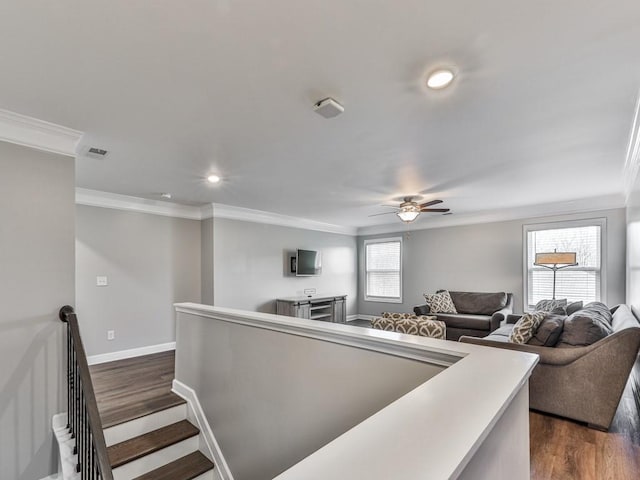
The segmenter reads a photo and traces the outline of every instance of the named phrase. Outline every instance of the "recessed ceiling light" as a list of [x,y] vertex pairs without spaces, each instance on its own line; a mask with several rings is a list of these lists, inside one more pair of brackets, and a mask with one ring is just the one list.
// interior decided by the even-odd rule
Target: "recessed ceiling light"
[[221,178],[217,175],[213,174],[214,175],[209,175],[207,178],[208,182],[215,184],[216,183],[220,182]]
[[453,70],[446,68],[438,69],[432,72],[428,75],[427,82],[427,86],[432,89],[442,89],[448,86],[453,80],[455,76]]

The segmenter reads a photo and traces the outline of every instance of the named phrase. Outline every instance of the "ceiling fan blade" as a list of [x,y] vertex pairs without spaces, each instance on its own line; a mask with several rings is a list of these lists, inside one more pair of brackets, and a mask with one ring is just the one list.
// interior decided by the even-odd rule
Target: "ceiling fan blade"
[[367,216],[369,217],[384,215],[390,214],[394,214],[397,212],[383,212],[385,213],[381,213],[369,215]]
[[427,209],[423,208],[419,211],[422,212],[442,212],[442,213],[451,211],[447,208],[435,209]]
[[398,209],[401,208],[396,205],[380,205],[383,207],[386,207]]
[[429,207],[429,206],[441,203],[443,203],[443,200],[431,200],[433,201],[426,202],[418,206],[421,208]]

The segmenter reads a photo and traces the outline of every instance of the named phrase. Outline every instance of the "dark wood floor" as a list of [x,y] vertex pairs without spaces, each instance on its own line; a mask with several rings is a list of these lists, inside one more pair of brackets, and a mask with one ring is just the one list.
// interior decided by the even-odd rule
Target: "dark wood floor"
[[173,351],[169,351],[151,355],[91,366],[90,369],[99,409],[104,429],[184,402],[181,398],[171,392],[171,386],[174,375],[175,356]]
[[[635,480],[640,479],[640,421],[630,384],[625,392],[610,432],[601,432],[571,421],[530,411],[531,475],[532,480]],[[116,424],[128,417],[136,418],[140,413],[154,408],[157,402],[174,402],[180,399],[170,392],[174,371],[174,352],[156,354],[90,367],[103,423]]]

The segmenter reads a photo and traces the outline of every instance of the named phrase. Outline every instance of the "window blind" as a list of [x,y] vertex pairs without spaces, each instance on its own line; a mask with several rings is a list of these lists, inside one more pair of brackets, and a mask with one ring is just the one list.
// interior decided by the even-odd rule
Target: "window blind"
[[401,242],[393,240],[366,244],[366,257],[365,261],[366,279],[366,297],[372,297],[394,299],[400,299],[401,257]]
[[532,231],[527,232],[527,286],[527,301],[530,308],[534,307],[538,301],[552,298],[553,292],[553,272],[548,269],[534,265],[535,253],[552,252],[556,250],[560,252],[576,252],[578,266],[559,270],[556,275],[556,298],[561,299],[566,298],[568,302],[579,301],[588,302],[600,300],[601,262],[601,225],[596,225]]

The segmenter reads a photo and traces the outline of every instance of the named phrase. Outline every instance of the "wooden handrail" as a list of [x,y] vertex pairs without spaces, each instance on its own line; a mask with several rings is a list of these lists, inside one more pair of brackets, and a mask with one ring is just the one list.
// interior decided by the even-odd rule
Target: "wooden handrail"
[[77,317],[72,306],[65,305],[59,310],[59,318],[67,324],[67,361],[68,427],[75,441],[74,453],[78,456],[77,468],[81,479],[94,479],[113,480],[113,475],[109,459],[100,416],[94,391],[87,360],[79,329]]

